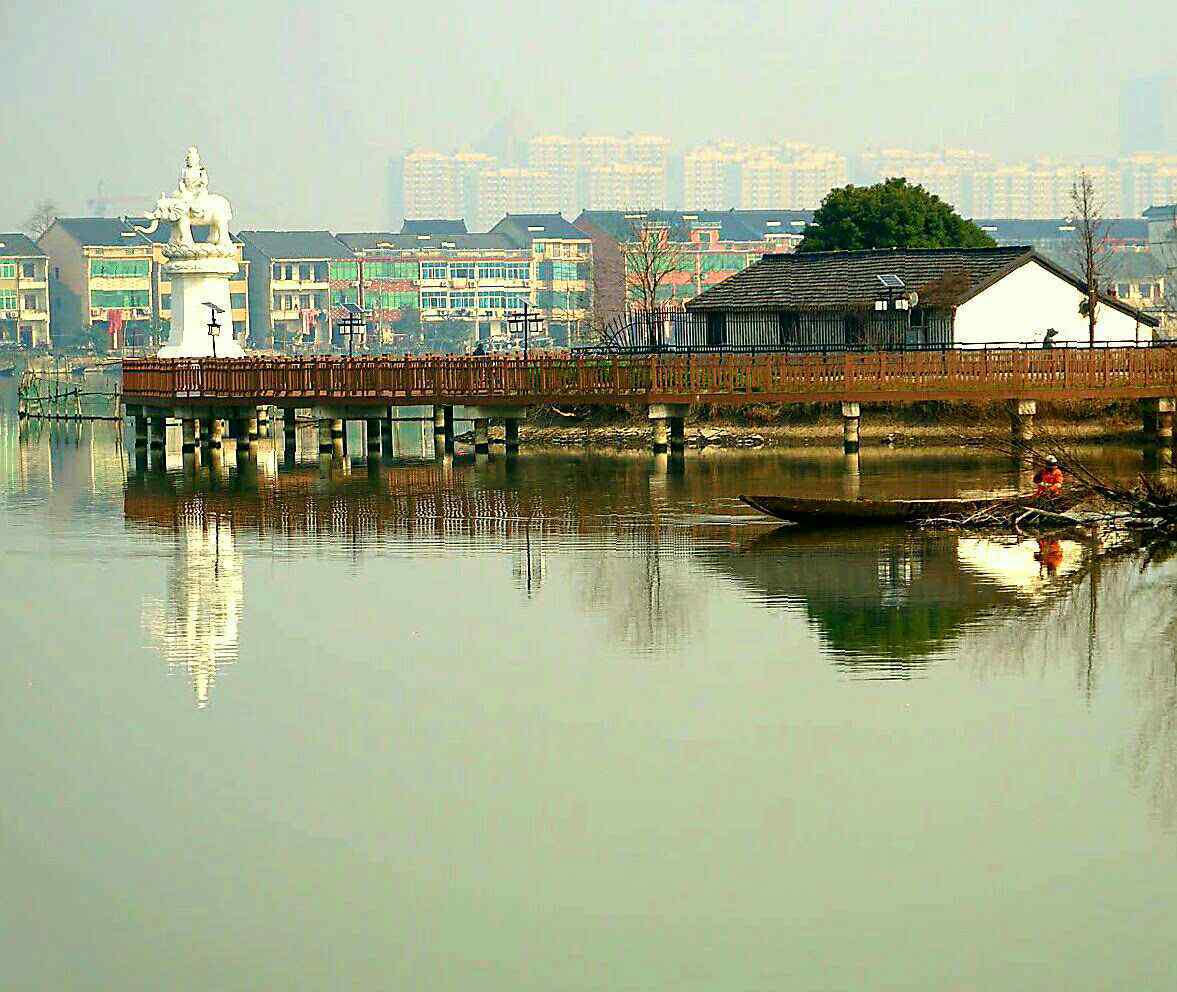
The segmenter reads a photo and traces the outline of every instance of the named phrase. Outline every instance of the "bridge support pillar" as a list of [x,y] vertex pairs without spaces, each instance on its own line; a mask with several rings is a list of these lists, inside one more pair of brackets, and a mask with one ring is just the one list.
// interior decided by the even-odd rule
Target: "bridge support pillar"
[[385,409],[385,414],[380,420],[380,436],[382,452],[385,457],[391,457],[393,450],[393,436],[394,426],[393,417],[395,413],[395,407],[389,407]]
[[146,449],[148,445],[148,422],[140,406],[134,414],[135,447],[138,448]]
[[250,449],[255,449],[260,438],[260,422],[256,410],[251,417],[246,418],[246,424],[247,444]]
[[648,410],[648,418],[652,424],[652,447],[654,455],[663,454],[671,451],[680,455],[685,449],[685,417],[689,408],[683,404],[651,404]]
[[269,438],[271,435],[271,413],[269,405],[262,405],[257,408],[257,416],[258,438]]
[[[527,415],[529,411],[527,407],[506,406],[472,406],[467,408],[467,412],[474,422],[476,454],[489,452],[489,421],[501,421],[505,424],[506,445],[509,451],[517,451],[519,443],[519,424]],[[479,448],[479,422],[484,425],[485,448]],[[452,433],[450,441],[452,451]]]
[[1177,407],[1173,398],[1155,398],[1142,400],[1141,407],[1143,427],[1147,442],[1161,448],[1171,448],[1173,441],[1174,412]]
[[519,430],[520,418],[514,417],[505,419],[505,446],[508,454],[517,453],[519,448]]
[[344,458],[347,454],[347,435],[346,420],[342,418],[335,418],[330,421],[331,445],[331,453],[334,458]]
[[[436,442],[439,438],[444,440],[446,425],[446,407],[436,405],[432,407],[433,427],[433,432]],[[452,408],[449,408],[451,411],[452,418]]]
[[444,424],[444,450],[451,455],[454,451],[454,410],[453,406],[443,406]]
[[843,426],[843,442],[844,453],[848,455],[857,454],[860,450],[860,428],[861,410],[859,402],[845,402],[841,403]]
[[165,446],[166,432],[166,418],[161,415],[152,415],[147,419],[149,446],[152,450],[163,450]]
[[209,421],[207,436],[207,444],[210,449],[219,451],[222,447],[223,436],[224,432],[224,421],[214,416]]
[[317,419],[318,433],[318,449],[320,455],[330,455],[332,452],[332,421],[327,418]]
[[369,417],[366,421],[366,446],[367,454],[369,459],[379,459],[381,452],[381,426],[382,422],[381,418],[375,417]]
[[283,433],[284,461],[292,465],[296,458],[297,440],[297,414],[295,408],[288,407],[283,409]]
[[1037,410],[1036,400],[1019,399],[1010,401],[1008,407],[1011,423],[1011,440],[1015,457],[1022,461],[1030,460],[1031,456],[1027,448],[1032,444],[1034,437],[1034,423]]
[[196,440],[196,420],[189,418],[184,418],[181,422],[182,448],[182,454],[188,455],[193,454],[196,450],[197,445]]
[[485,455],[489,454],[489,418],[483,417],[474,417],[473,422],[474,450],[476,455]]

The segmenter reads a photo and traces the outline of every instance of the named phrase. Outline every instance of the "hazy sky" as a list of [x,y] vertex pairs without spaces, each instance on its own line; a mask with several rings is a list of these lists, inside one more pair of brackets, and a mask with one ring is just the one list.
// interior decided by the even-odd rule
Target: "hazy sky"
[[476,142],[496,121],[512,114],[526,131],[664,132],[678,147],[715,138],[805,140],[849,151],[883,143],[924,148],[948,144],[982,148],[1001,156],[1114,154],[1118,148],[1117,100],[1124,79],[1171,70],[1165,39],[1177,25],[1173,4],[1041,0],[822,4],[812,0],[535,3],[274,2],[270,0],[0,1],[0,230],[17,228],[37,198],[53,197],[65,213],[80,213],[102,179],[108,194],[140,196],[145,209],[163,189],[173,189],[184,147],[196,142],[206,159],[213,189],[231,196],[237,228],[319,226],[338,230],[383,228],[387,218],[387,157],[414,144],[448,147]]

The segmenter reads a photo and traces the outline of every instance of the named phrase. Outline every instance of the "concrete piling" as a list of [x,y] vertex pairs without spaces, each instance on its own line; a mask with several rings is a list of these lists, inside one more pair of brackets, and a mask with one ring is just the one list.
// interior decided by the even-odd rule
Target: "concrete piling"
[[507,453],[517,453],[519,448],[519,428],[520,422],[519,418],[507,418],[504,423],[505,427],[505,445]]
[[283,438],[284,460],[292,465],[296,458],[297,442],[297,417],[295,408],[286,407],[283,411]]
[[489,419],[485,417],[478,417],[473,420],[474,450],[476,455],[485,455],[489,454]]
[[843,448],[845,455],[857,454],[860,450],[860,427],[861,411],[859,402],[844,402],[841,404],[843,425]]
[[655,455],[671,452],[682,454],[685,450],[685,417],[689,408],[682,404],[651,404],[648,410],[648,417],[652,426],[652,450]]
[[189,418],[184,418],[181,422],[181,426],[182,444],[181,449],[184,455],[195,453],[197,446],[196,420]]
[[366,444],[367,454],[369,459],[379,459],[381,452],[381,426],[383,421],[379,418],[373,417],[369,417],[366,421]]

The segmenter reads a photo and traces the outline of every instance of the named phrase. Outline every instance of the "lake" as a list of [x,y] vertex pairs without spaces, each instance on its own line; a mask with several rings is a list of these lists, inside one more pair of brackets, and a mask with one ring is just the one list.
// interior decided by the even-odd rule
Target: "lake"
[[[0,987],[7,989],[1044,989],[1173,989],[1177,980],[1177,564],[1075,543],[996,540],[920,531],[794,532],[740,505],[740,492],[942,496],[1019,485],[1003,461],[958,447],[916,452],[869,448],[852,464],[836,448],[690,453],[681,466],[643,454],[564,451],[435,461],[421,425],[399,424],[395,459],[319,463],[309,434],[302,464],[281,469],[269,444],[239,471],[236,460],[186,476],[175,436],[165,469],[142,468],[112,425],[17,426],[10,389],[0,424],[0,618],[7,650],[0,671]],[[1091,458],[1124,479],[1140,470],[1141,453],[1109,447]]]

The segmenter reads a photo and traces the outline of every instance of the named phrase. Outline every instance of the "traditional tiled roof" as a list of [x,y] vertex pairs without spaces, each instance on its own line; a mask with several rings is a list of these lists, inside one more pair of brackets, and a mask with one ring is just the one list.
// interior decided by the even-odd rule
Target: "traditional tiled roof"
[[44,251],[23,233],[0,233],[0,256],[17,257],[33,257],[42,258],[47,257]]
[[383,249],[393,251],[449,250],[468,251],[494,251],[517,250],[512,240],[502,235],[494,234],[460,234],[441,236],[403,234],[395,234],[388,232],[339,233],[336,238],[354,251],[375,251]]
[[[748,242],[764,240],[763,221],[759,213],[779,219],[789,214],[804,212],[774,211],[701,210],[695,211],[643,210],[634,211],[612,210],[585,210],[578,216],[576,224],[588,223],[619,243],[633,241],[635,229],[644,225],[666,226],[673,242],[690,242],[692,228],[713,227],[719,231],[719,240],[729,242]],[[801,233],[786,223],[783,232]]]
[[[1066,241],[1075,239],[1076,222],[1071,218],[1043,219],[976,219],[972,221],[1000,245],[1022,245],[1050,241]],[[1113,218],[1102,222],[1110,239],[1118,241],[1137,241],[1144,243],[1147,239],[1147,221],[1140,218]]]
[[[879,276],[898,275],[908,292],[914,290],[924,302],[941,307],[959,306],[1012,271],[1029,262],[1036,262],[1085,292],[1085,286],[1079,279],[1025,246],[989,248],[893,249],[854,251],[770,254],[746,269],[707,290],[686,304],[689,310],[869,310],[885,291]],[[1100,296],[1105,303],[1152,325],[1155,320],[1113,298]]]
[[536,240],[556,239],[573,240],[587,240],[587,235],[559,214],[508,214],[487,233],[505,236],[517,247],[529,247]]
[[252,247],[265,257],[271,259],[326,259],[351,257],[352,250],[328,231],[322,230],[304,231],[240,231],[237,236],[248,246]]
[[464,219],[405,219],[400,233],[410,235],[452,235],[468,233]]
[[[122,246],[147,245],[147,239],[133,231],[131,227],[120,218],[84,217],[75,218],[58,218],[55,223],[81,246]],[[146,224],[145,220],[139,219],[139,223]]]
[[1104,265],[1108,279],[1133,281],[1144,280],[1157,280],[1167,275],[1167,267],[1161,258],[1149,251],[1118,251],[1113,253]]
[[735,209],[731,213],[748,227],[753,229],[761,239],[782,234],[803,235],[806,226],[812,221],[813,211],[809,210],[753,210]]

